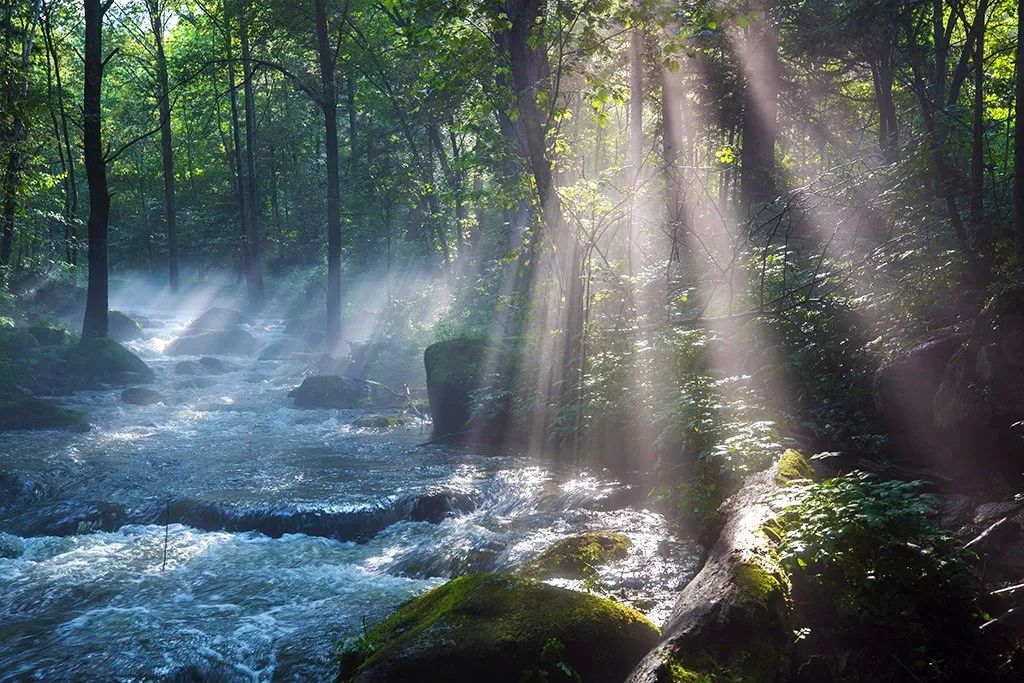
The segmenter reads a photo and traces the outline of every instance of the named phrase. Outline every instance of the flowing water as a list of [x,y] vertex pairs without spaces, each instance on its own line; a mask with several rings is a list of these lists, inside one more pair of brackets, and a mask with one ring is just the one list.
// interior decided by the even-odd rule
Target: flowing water
[[[146,408],[124,405],[117,390],[80,392],[62,403],[88,412],[93,429],[83,433],[53,431],[0,434],[0,680],[331,680],[335,672],[332,656],[339,641],[353,637],[405,600],[463,572],[512,569],[561,536],[588,529],[622,531],[634,542],[628,557],[600,570],[599,581],[572,587],[597,588],[644,611],[656,622],[665,618],[674,594],[696,561],[696,548],[673,535],[664,517],[623,502],[636,499],[625,484],[602,472],[554,470],[550,464],[510,455],[495,456],[447,446],[422,446],[430,431],[422,424],[384,432],[353,427],[359,411],[296,410],[287,395],[308,369],[309,361],[233,359],[234,369],[206,377],[182,376],[162,350],[185,329],[185,321],[152,317],[142,339],[130,344],[157,372],[156,387],[167,401]],[[250,330],[264,347],[283,336],[281,321],[263,320]]]

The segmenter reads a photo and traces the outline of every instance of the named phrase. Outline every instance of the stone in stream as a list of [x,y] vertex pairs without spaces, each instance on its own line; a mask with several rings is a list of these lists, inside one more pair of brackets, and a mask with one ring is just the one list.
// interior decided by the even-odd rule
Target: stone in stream
[[84,337],[77,345],[68,348],[63,357],[64,364],[58,373],[57,382],[63,378],[70,388],[86,388],[104,384],[126,384],[136,382],[151,382],[155,376],[152,370],[135,354],[112,339]]
[[176,356],[230,355],[249,356],[255,352],[257,343],[255,339],[249,332],[239,329],[200,332],[184,336],[177,339],[169,345],[166,350],[167,355]]
[[433,421],[433,438],[438,438],[461,434],[467,431],[472,412],[471,395],[479,387],[482,371],[491,347],[484,339],[463,337],[433,344],[426,349],[424,355],[427,389]]
[[160,393],[151,389],[140,387],[133,387],[123,391],[121,395],[121,401],[126,404],[140,406],[146,406],[167,401],[166,397]]
[[289,396],[295,399],[295,407],[307,409],[353,409],[371,407],[382,407],[395,402],[395,398],[373,383],[362,380],[330,375],[320,375],[306,378],[299,387],[290,392]]
[[619,683],[658,640],[658,630],[641,613],[608,599],[556,587],[527,578],[500,574],[472,574],[459,577],[405,604],[380,623],[347,643],[342,651],[339,681],[355,683],[414,681],[421,683],[450,683],[454,681],[486,681],[490,683],[517,683],[524,680],[573,680],[572,672],[588,683]]
[[113,339],[120,342],[132,341],[142,335],[142,328],[137,321],[128,315],[118,310],[111,310],[108,314],[108,336]]
[[174,369],[175,374],[179,375],[192,376],[204,375],[208,373],[206,370],[199,362],[191,360],[184,360],[175,364]]
[[78,411],[69,410],[43,400],[31,397],[15,396],[0,400],[0,431],[25,430],[60,429],[87,430],[88,426],[85,414]]
[[201,367],[211,374],[221,374],[241,370],[242,366],[223,359],[211,357],[202,357],[198,362]]
[[629,538],[620,533],[596,531],[578,534],[561,539],[552,544],[537,557],[526,565],[520,572],[525,575],[541,579],[553,578],[584,579],[593,575],[594,567],[609,563],[615,560],[625,558],[631,545]]
[[189,329],[195,331],[227,331],[236,329],[243,325],[251,325],[252,321],[248,316],[240,311],[224,307],[212,307],[199,316],[190,323]]

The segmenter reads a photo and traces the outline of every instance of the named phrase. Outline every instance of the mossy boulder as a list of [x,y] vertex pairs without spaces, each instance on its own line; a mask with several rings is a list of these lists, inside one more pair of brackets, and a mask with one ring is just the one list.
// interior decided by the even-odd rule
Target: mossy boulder
[[780,457],[775,466],[775,483],[780,486],[786,486],[803,481],[815,479],[816,473],[810,460],[797,450],[787,449]]
[[121,395],[121,401],[127,405],[147,406],[167,401],[164,395],[154,390],[142,387],[133,387],[123,391]]
[[356,418],[353,422],[353,426],[369,429],[386,430],[402,426],[408,423],[409,419],[407,416],[399,414],[392,414],[388,415],[366,415]]
[[67,328],[57,325],[36,325],[25,328],[27,332],[33,336],[41,347],[55,347],[64,346],[70,343],[72,339],[72,334]]
[[19,360],[31,357],[41,344],[29,330],[22,328],[5,328],[0,330],[0,359]]
[[478,389],[487,359],[492,347],[485,339],[463,337],[434,343],[425,350],[424,361],[426,372],[426,381],[435,438],[461,434],[467,430],[472,412],[472,393]]
[[242,325],[251,325],[252,321],[247,315],[240,311],[234,309],[222,307],[213,307],[199,316],[190,323],[189,328],[196,331],[227,331],[236,329]]
[[643,615],[614,601],[541,583],[527,578],[496,574],[471,574],[454,579],[409,602],[342,650],[339,681],[360,683],[414,681],[421,683],[451,683],[462,682],[517,683],[523,680],[546,680],[556,672],[563,677],[568,668],[588,683],[618,683],[658,640],[658,630]]
[[130,316],[123,312],[116,310],[110,310],[108,313],[108,336],[116,341],[123,342],[131,341],[138,338],[142,335],[142,328],[138,322]]
[[81,312],[84,308],[87,293],[85,288],[72,282],[60,280],[52,280],[45,283],[36,290],[34,297],[34,302],[44,308],[60,315]]
[[583,579],[593,576],[595,567],[626,557],[631,544],[628,537],[620,533],[595,531],[578,534],[561,539],[547,548],[536,558],[525,566],[522,571],[526,575],[541,579],[552,578]]
[[167,347],[166,351],[168,355],[187,356],[222,355],[250,356],[255,352],[257,343],[254,337],[245,330],[236,329],[199,332],[178,338]]
[[43,400],[27,397],[10,397],[0,400],[0,431],[56,429],[66,429],[83,430],[88,428],[85,414],[78,411],[69,410]]
[[154,373],[138,356],[112,339],[106,338],[83,337],[77,344],[68,348],[63,357],[64,365],[60,372],[77,388],[87,387],[99,384],[124,384],[136,382],[148,382],[154,379]]
[[289,396],[295,399],[295,407],[307,409],[354,409],[388,405],[395,398],[387,395],[379,386],[367,381],[332,375],[319,375],[306,378],[301,385],[290,392]]

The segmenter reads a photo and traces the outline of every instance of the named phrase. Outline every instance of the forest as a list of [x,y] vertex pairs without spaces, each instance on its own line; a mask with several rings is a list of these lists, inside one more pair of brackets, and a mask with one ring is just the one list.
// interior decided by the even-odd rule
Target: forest
[[1024,0],[0,0],[0,681],[336,681],[340,683],[812,683],[1024,680],[1024,142],[1015,108],[1024,98]]

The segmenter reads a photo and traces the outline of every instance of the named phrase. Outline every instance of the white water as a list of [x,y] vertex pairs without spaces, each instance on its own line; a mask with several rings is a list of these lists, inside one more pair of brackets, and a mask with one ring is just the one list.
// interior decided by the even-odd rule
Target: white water
[[[422,425],[381,433],[351,427],[358,411],[305,411],[294,409],[286,393],[301,380],[307,362],[233,359],[241,369],[212,377],[205,388],[174,372],[176,361],[161,354],[187,321],[155,320],[142,339],[130,345],[159,373],[154,387],[168,397],[165,404],[139,408],[120,404],[119,390],[83,392],[63,402],[88,412],[93,429],[85,433],[31,432],[0,434],[0,611],[0,680],[331,680],[336,671],[331,657],[337,645],[415,594],[464,572],[508,569],[528,559],[560,536],[587,529],[622,531],[634,542],[628,558],[602,570],[600,578],[610,595],[633,604],[657,621],[665,617],[682,578],[695,561],[693,546],[672,537],[666,520],[656,513],[615,504],[625,487],[604,473],[554,470],[547,464],[441,446],[419,447],[428,435]],[[283,335],[278,321],[261,321],[251,330],[263,346]],[[299,515],[304,533],[284,533]],[[173,524],[163,526],[170,506]]]

